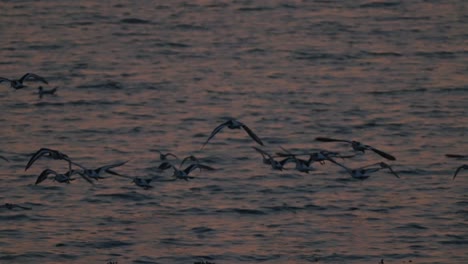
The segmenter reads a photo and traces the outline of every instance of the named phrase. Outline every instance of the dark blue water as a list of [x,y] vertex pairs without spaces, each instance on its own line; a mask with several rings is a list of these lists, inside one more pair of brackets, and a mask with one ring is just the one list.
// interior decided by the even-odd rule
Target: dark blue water
[[[1,1],[0,32],[0,77],[18,78],[28,71],[38,74],[50,81],[47,89],[58,87],[57,95],[39,98],[36,90],[40,83],[27,82],[28,88],[14,91],[5,81],[0,84],[0,155],[10,160],[0,160],[0,204],[16,203],[32,210],[0,208],[0,263],[196,263],[378,263],[383,259],[385,263],[465,263],[468,258],[468,171],[463,171],[452,181],[454,170],[468,160],[445,158],[447,153],[467,155],[468,93],[468,55],[467,42],[468,4],[464,1],[173,1],[158,4],[154,1]],[[249,126],[265,143],[264,150],[274,154],[284,148],[296,154],[324,149],[350,153],[348,144],[315,142],[317,136],[358,140],[397,156],[397,161],[387,161],[400,176],[399,180],[384,169],[363,182],[352,178],[341,168],[332,164],[313,164],[315,170],[308,174],[297,172],[291,163],[282,171],[272,170],[251,147],[257,145],[243,131],[224,129],[200,149],[212,130],[229,117],[237,118]],[[110,176],[91,185],[78,177],[69,185],[49,180],[34,186],[38,174],[47,168],[66,173],[67,162],[42,158],[25,172],[24,168],[32,153],[42,147],[60,150],[77,162],[91,168],[128,160],[127,164],[114,170],[132,177],[154,178],[148,191],[134,185],[130,179]],[[159,156],[156,150],[169,151],[181,158],[193,154],[216,171],[192,171],[193,179],[172,181],[171,172],[158,172]],[[351,168],[384,160],[374,152],[340,161]]]

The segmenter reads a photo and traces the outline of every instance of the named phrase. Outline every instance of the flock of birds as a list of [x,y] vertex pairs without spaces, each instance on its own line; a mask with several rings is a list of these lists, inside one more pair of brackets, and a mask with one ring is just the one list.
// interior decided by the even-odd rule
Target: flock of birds
[[[390,161],[397,160],[394,156],[372,146],[353,140],[318,137],[314,140],[321,142],[339,142],[350,145],[352,152],[346,155],[333,151],[322,150],[313,152],[293,153],[281,147],[282,151],[273,155],[256,146],[251,147],[262,156],[263,163],[270,166],[274,170],[283,170],[290,163],[294,164],[294,170],[305,173],[315,170],[311,163],[317,162],[321,164],[329,162],[342,168],[353,178],[361,180],[368,179],[370,175],[383,169],[387,170],[397,178],[401,178],[387,162],[378,162],[356,168],[349,168],[336,159],[344,160],[371,151],[383,158]],[[48,168],[42,171],[35,181],[36,185],[50,178],[54,181],[60,183],[69,183],[76,179],[72,176],[78,175],[87,182],[94,185],[96,181],[106,178],[104,173],[130,179],[134,184],[144,189],[152,189],[151,181],[155,178],[133,177],[116,172],[112,169],[125,165],[128,161],[103,166],[93,169],[88,168],[74,161],[66,154],[57,150],[46,148],[41,148],[32,155],[25,168],[25,172],[40,158],[45,157],[56,160],[62,160],[68,163],[68,172],[60,173]],[[174,179],[188,180],[194,178],[190,175],[193,170],[206,170],[211,171],[216,169],[202,163],[199,159],[192,155],[186,157],[177,165],[173,163],[178,159],[175,154],[158,151],[162,163],[157,167],[161,171],[172,169]],[[215,127],[201,147],[202,150],[222,129],[243,129],[251,139],[260,146],[264,146],[263,142],[248,126],[236,119],[229,119]],[[11,87],[15,89],[22,89],[27,87],[23,82],[32,81],[39,81],[48,84],[45,78],[32,73],[27,73],[19,79],[11,79],[0,77],[0,83],[4,81],[9,82]],[[45,90],[39,86],[39,92],[40,98],[45,94],[54,94],[57,89]],[[464,164],[456,169],[452,177],[453,181],[461,170],[468,170],[468,165]],[[8,203],[0,206],[9,209],[17,208],[26,209],[30,208]],[[468,158],[468,155],[446,154],[447,157],[461,159]],[[6,157],[0,156],[2,160],[9,162]]]

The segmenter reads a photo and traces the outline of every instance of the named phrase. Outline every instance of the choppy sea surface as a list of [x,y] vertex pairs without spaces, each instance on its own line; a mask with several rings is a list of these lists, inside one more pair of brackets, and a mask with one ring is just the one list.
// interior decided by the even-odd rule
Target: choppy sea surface
[[[3,1],[0,19],[0,77],[18,78],[28,71],[47,78],[49,85],[28,81],[28,88],[15,90],[6,82],[0,83],[0,155],[10,161],[0,160],[0,204],[13,203],[32,210],[0,208],[0,263],[376,263],[468,263],[468,171],[463,171],[452,181],[454,171],[468,160],[446,158],[445,154],[468,154],[468,2],[462,0],[360,1],[209,1]],[[215,127],[230,117],[236,118],[250,127],[265,143],[264,150],[273,154],[284,148],[296,154],[324,149],[349,153],[351,149],[346,143],[317,142],[316,136],[358,140],[397,156],[397,161],[387,161],[400,176],[400,180],[383,170],[364,181],[353,179],[341,168],[331,163],[313,164],[315,170],[307,174],[296,171],[291,164],[283,171],[272,170],[251,146],[259,146],[240,130],[223,129],[201,150],[202,145]],[[92,185],[78,177],[68,185],[48,180],[36,186],[35,179],[46,167],[64,173],[69,166],[64,161],[41,158],[25,171],[25,166],[32,154],[41,147],[60,150],[77,162],[91,168],[127,160],[127,164],[114,170],[124,175],[152,178],[152,189],[145,190],[133,184],[130,179],[110,175]],[[158,150],[176,154],[180,159],[193,154],[216,171],[193,171],[191,181],[173,180],[170,171],[162,172],[157,169],[160,163]],[[373,152],[340,161],[351,168],[385,160]],[[58,88],[56,95],[39,98],[36,88]]]

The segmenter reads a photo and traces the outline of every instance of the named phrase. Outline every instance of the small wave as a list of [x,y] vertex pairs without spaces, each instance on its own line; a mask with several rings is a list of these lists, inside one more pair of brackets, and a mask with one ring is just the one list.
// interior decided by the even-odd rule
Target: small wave
[[236,213],[246,215],[265,215],[266,213],[260,210],[254,209],[233,208],[232,208],[228,208],[230,209],[224,209],[218,210],[215,212],[220,213]]
[[141,201],[151,199],[151,197],[150,196],[135,192],[131,192],[127,193],[123,193],[103,194],[97,194],[94,196],[98,197],[109,198],[115,199],[114,198],[123,200],[134,201]]
[[50,259],[51,255],[51,253],[45,252],[28,252],[30,253],[16,254],[1,254],[0,259],[1,263],[38,263],[42,262],[38,260],[45,259],[43,260]]
[[189,24],[179,24],[175,25],[176,30],[177,29],[190,30],[208,30],[207,28],[199,25]]
[[446,236],[450,238],[449,240],[444,240],[439,242],[440,244],[449,245],[467,245],[468,243],[468,238],[463,236],[453,235],[448,235]]
[[399,6],[402,3],[398,2],[372,2],[368,3],[362,4],[359,6],[362,8],[383,8]]
[[86,84],[77,86],[76,88],[81,89],[122,89],[123,86],[118,82],[114,81],[105,81],[105,82],[90,84]]
[[457,53],[458,52],[442,51],[437,51],[433,52],[418,52],[414,53],[414,55],[419,57],[436,58],[454,58]]
[[150,21],[142,19],[134,18],[124,18],[126,19],[122,19],[121,18],[120,23],[133,24],[147,24],[151,23]]
[[427,91],[428,91],[428,89],[423,87],[418,87],[420,88],[410,89],[402,89],[394,90],[376,91],[372,91],[368,92],[369,94],[378,95],[397,95],[414,94],[423,93]]
[[414,223],[411,223],[397,227],[399,229],[416,229],[421,230],[428,229],[428,228],[420,224]]
[[295,213],[296,211],[303,210],[304,208],[292,206],[284,205],[280,205],[282,206],[277,206],[263,207],[266,209],[270,210],[274,212],[282,212],[284,211],[289,212],[293,212]]
[[29,221],[33,219],[29,216],[25,214],[14,214],[12,215],[0,215],[0,221],[12,221],[10,220],[18,221],[25,220]]
[[28,46],[29,49],[40,50],[55,50],[63,48],[63,46],[57,45],[32,45]]
[[160,47],[164,47],[181,48],[187,48],[191,47],[191,45],[183,43],[171,42],[162,42],[155,45],[155,46]]
[[270,7],[260,6],[256,6],[258,7],[243,7],[236,9],[239,11],[245,12],[249,12],[256,11],[256,12],[261,11],[266,11],[274,9]]
[[197,227],[190,229],[194,232],[198,234],[206,233],[214,231],[215,230],[208,227],[200,226],[202,227]]

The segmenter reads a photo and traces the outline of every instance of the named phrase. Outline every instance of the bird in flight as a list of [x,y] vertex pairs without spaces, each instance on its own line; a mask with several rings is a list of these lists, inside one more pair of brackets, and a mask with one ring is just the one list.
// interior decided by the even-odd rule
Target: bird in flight
[[35,185],[36,185],[47,179],[49,175],[54,175],[54,176],[53,180],[58,182],[61,183],[70,183],[70,182],[75,179],[71,177],[75,174],[78,174],[89,183],[92,184],[94,183],[85,175],[77,171],[73,170],[68,171],[64,174],[58,173],[51,169],[45,169],[38,177],[36,180]]
[[110,169],[121,166],[127,163],[129,161],[123,161],[125,162],[121,162],[113,164],[102,166],[98,168],[94,169],[88,169],[81,166],[80,166],[83,170],[84,171],[78,173],[83,174],[88,177],[95,180],[104,179],[101,174],[105,172],[114,175],[121,176],[120,174]]
[[316,139],[317,141],[326,142],[343,142],[351,144],[351,147],[356,151],[365,152],[365,150],[370,150],[383,157],[389,160],[395,160],[397,159],[393,156],[387,153],[373,147],[369,145],[366,145],[360,142],[352,140],[336,139],[324,137],[317,137]]
[[216,127],[211,133],[210,135],[203,145],[202,148],[218,133],[225,127],[227,127],[230,129],[243,129],[254,141],[263,146],[264,145],[260,138],[247,126],[241,122],[235,119],[229,119]]
[[[360,167],[355,169],[351,169],[340,163],[339,163],[332,159],[329,159],[331,162],[343,168],[350,174],[352,178],[363,180],[369,178],[372,173],[379,171],[382,169],[389,169],[390,171],[395,177],[400,178],[398,174],[387,164],[383,162],[376,163]],[[372,167],[376,165],[379,165],[379,167]]]
[[177,156],[176,155],[169,152],[167,153],[163,153],[162,151],[158,150],[155,151],[158,152],[160,155],[160,160],[162,161],[167,160],[169,156],[171,156],[177,159]]
[[270,165],[272,169],[277,170],[283,170],[284,166],[284,165],[288,160],[289,162],[290,157],[288,157],[280,161],[275,160],[274,157],[265,151],[261,149],[256,147],[251,147],[255,150],[262,155],[262,159],[264,164]]
[[73,164],[83,168],[83,166],[71,161],[71,159],[65,154],[59,151],[47,148],[41,148],[32,155],[25,168],[25,171],[29,169],[35,161],[36,161],[43,156],[51,158],[57,160],[64,160],[68,162],[69,164],[69,169],[71,172],[71,165]]
[[21,89],[27,87],[27,86],[23,84],[23,82],[28,81],[37,80],[35,81],[40,81],[46,84],[48,84],[48,82],[42,77],[38,75],[31,73],[25,73],[21,78],[16,80],[14,79],[7,79],[9,78],[0,77],[0,83],[4,81],[10,82],[10,86],[15,89]]

